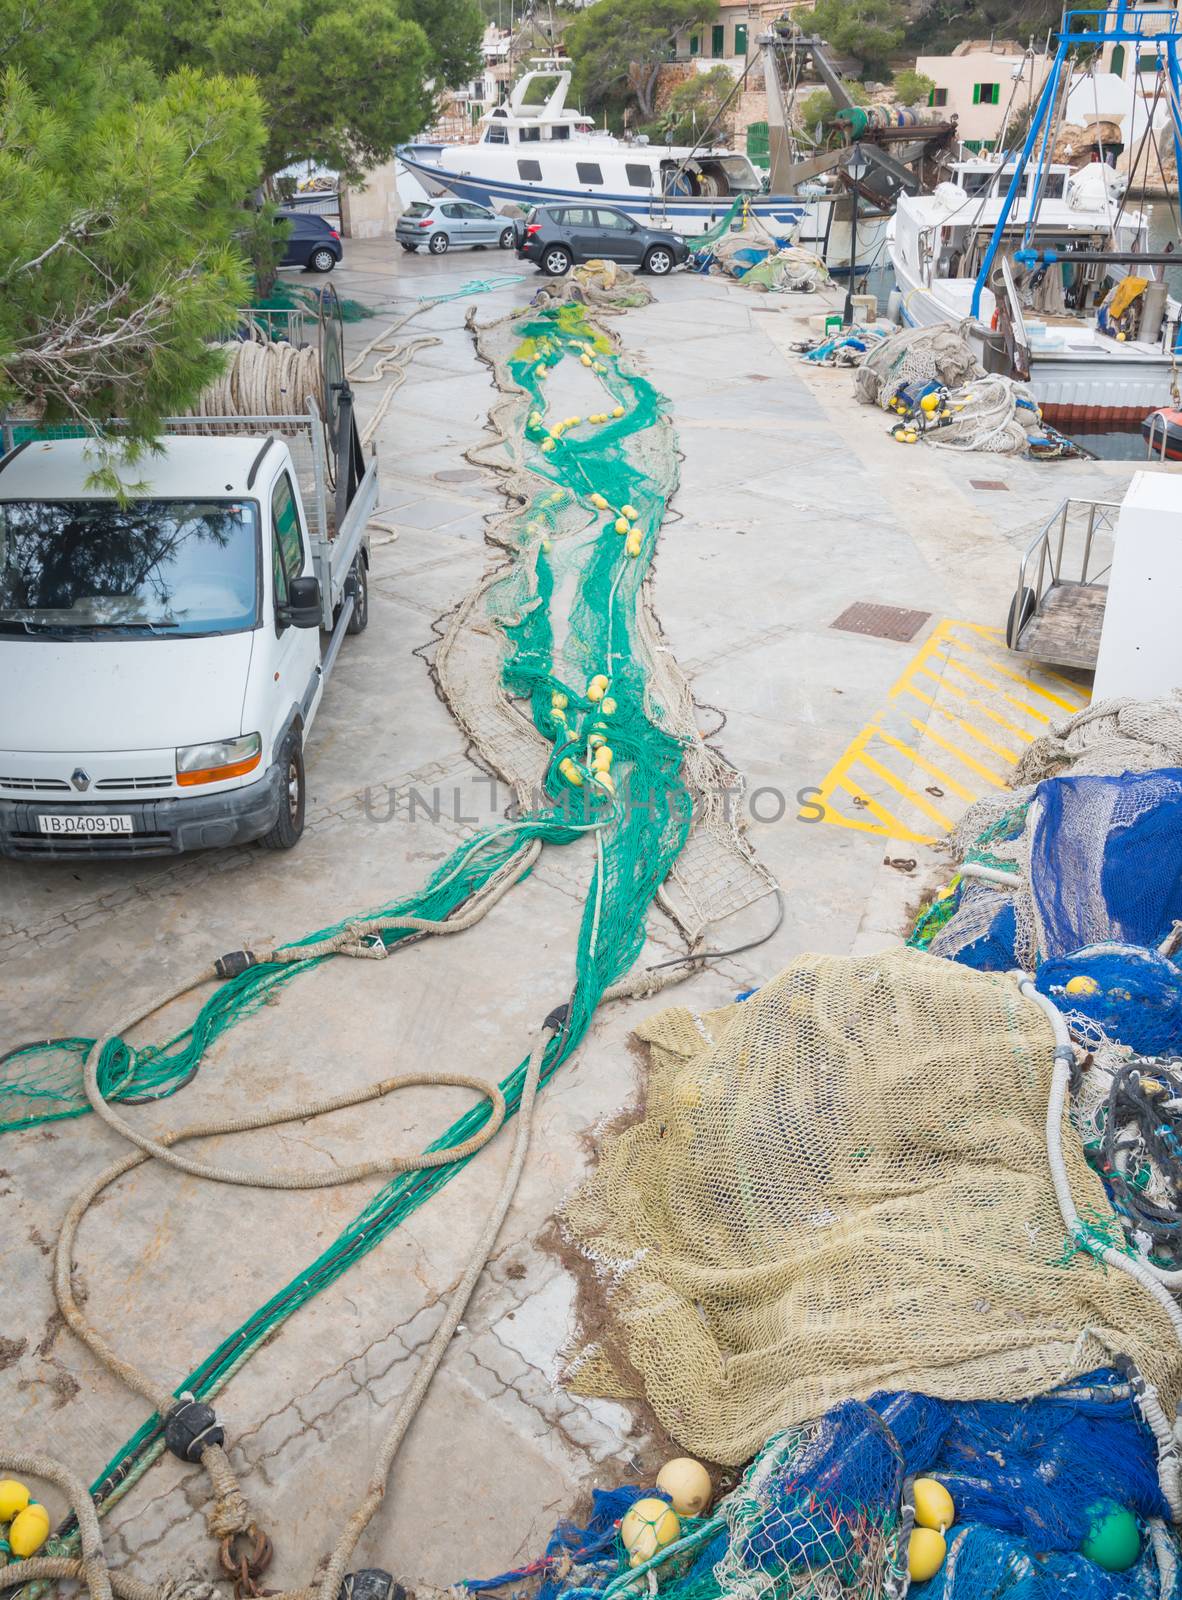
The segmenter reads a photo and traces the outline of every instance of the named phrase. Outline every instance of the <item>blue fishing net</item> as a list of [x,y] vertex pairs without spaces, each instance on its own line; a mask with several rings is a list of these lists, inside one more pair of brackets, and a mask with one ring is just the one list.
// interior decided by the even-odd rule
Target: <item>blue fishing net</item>
[[[816,1423],[771,1437],[732,1492],[714,1509],[723,1524],[715,1531],[700,1523],[704,1542],[657,1572],[662,1600],[716,1600],[740,1594],[747,1600],[841,1600],[902,1593],[907,1554],[901,1512],[905,1476],[933,1475],[951,1492],[956,1513],[943,1566],[929,1582],[912,1584],[909,1593],[921,1600],[1182,1600],[1182,1563],[1158,1480],[1156,1442],[1137,1411],[1131,1384],[1113,1369],[1100,1369],[1049,1394],[1022,1402],[951,1402],[909,1392],[876,1394],[867,1402],[843,1401]],[[629,1571],[617,1537],[618,1521],[635,1499],[654,1490],[632,1487],[609,1493],[597,1490],[587,1524],[559,1523],[542,1558],[512,1573],[466,1585],[471,1590],[493,1589],[536,1574],[541,1579],[540,1600],[590,1600]],[[1137,1563],[1125,1573],[1109,1573],[1081,1553],[1099,1503],[1122,1506],[1137,1517],[1142,1547]]]
[[[1182,916],[1182,770],[1165,769],[1143,774],[1065,776],[1040,783],[1030,802],[1025,822],[1029,843],[1029,896],[1024,875],[1015,874],[1015,888],[968,876],[959,887],[953,907],[933,919],[932,933],[923,940],[932,954],[987,972],[1035,964],[1037,985],[1064,1013],[1076,1037],[1093,1046],[1107,1039],[1151,1055],[1182,1053],[1182,968],[1156,950]],[[998,840],[985,836],[977,843],[987,848]],[[1017,810],[1002,820],[1020,822]]]
[[965,878],[958,888],[956,905],[943,927],[936,932],[927,946],[931,954],[982,971],[1008,971],[1020,965],[1016,952],[1017,925],[1014,895],[1004,887],[980,879]]
[[1182,915],[1182,770],[1169,769],[1140,774],[1067,776],[1040,783],[1030,808],[1030,884],[1038,914],[1040,956],[1053,959],[1101,942],[1155,948]]
[[1026,1541],[977,1523],[953,1528],[948,1537],[948,1554],[939,1572],[927,1582],[913,1584],[907,1593],[915,1600],[1175,1600],[1180,1593],[1176,1567],[1160,1566],[1148,1542],[1136,1566],[1122,1573],[1108,1572],[1078,1553],[1033,1554]]
[[1093,1046],[1107,1039],[1128,1046],[1141,1055],[1153,1056],[1182,1054],[1182,967],[1153,950],[1108,943],[1087,947],[1062,958],[1045,961],[1038,970],[1035,984],[1061,1010],[1074,1036]]
[[869,1400],[898,1442],[908,1474],[934,1475],[947,1487],[955,1502],[957,1523],[978,1523],[1023,1538],[1036,1552],[1077,1551],[1088,1534],[1091,1507],[1111,1498],[1144,1518],[1170,1516],[1158,1482],[1156,1440],[1140,1418],[1127,1381],[1106,1368],[1060,1390],[1025,1402],[952,1402],[912,1393],[878,1394]]

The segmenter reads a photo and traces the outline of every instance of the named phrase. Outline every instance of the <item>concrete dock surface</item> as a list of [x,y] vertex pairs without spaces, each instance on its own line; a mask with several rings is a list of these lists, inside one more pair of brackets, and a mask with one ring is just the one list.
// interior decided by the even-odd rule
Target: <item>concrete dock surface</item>
[[[1066,496],[1117,502],[1140,463],[1018,460],[897,445],[884,414],[855,404],[850,371],[806,368],[792,351],[809,317],[835,296],[759,295],[718,279],[679,274],[650,284],[654,303],[607,320],[628,358],[665,395],[683,455],[680,484],[653,563],[654,603],[671,649],[692,678],[702,727],[748,781],[741,813],[757,856],[783,887],[784,919],[758,948],[705,965],[666,998],[604,1007],[579,1052],[542,1093],[526,1174],[494,1256],[401,1457],[355,1564],[386,1567],[407,1584],[444,1586],[527,1562],[588,1488],[635,1480],[652,1466],[654,1443],[625,1407],[570,1397],[556,1384],[557,1355],[569,1331],[573,1281],[538,1236],[593,1157],[594,1134],[635,1097],[640,1063],[627,1038],[641,1014],[669,1003],[705,1011],[766,980],[803,949],[865,954],[896,943],[946,863],[938,841],[974,796],[1003,786],[1026,741],[1087,700],[1087,680],[1007,657],[1001,637],[1023,546]],[[506,253],[404,257],[391,241],[348,242],[335,287],[377,314],[345,328],[350,356],[425,298],[441,297],[394,338],[431,334],[377,428],[382,489],[373,543],[369,630],[346,643],[307,750],[310,814],[302,843],[284,856],[253,846],[162,861],[0,865],[0,1052],[45,1036],[90,1035],[223,951],[286,940],[412,893],[472,828],[496,815],[489,787],[428,676],[433,627],[502,556],[483,541],[485,518],[500,509],[496,478],[464,457],[482,443],[495,390],[463,321],[472,305],[482,322],[526,304],[544,280]],[[470,933],[407,948],[385,963],[331,961],[293,984],[213,1045],[196,1079],[173,1098],[128,1113],[151,1131],[316,1097],[399,1071],[451,1068],[498,1080],[522,1058],[542,1017],[568,993],[591,852],[557,848]],[[361,1495],[378,1441],[438,1320],[509,1155],[505,1133],[376,1250],[304,1307],[232,1380],[218,1401],[233,1460],[276,1545],[268,1587],[304,1584]],[[170,1386],[336,1235],[378,1184],[289,1194],[218,1187],[146,1165],[115,1186],[85,1220],[77,1253],[88,1313],[122,1353]],[[54,1311],[50,1249],[72,1195],[124,1149],[91,1115],[5,1135],[0,1142],[0,1389],[11,1437],[64,1459],[90,1481],[148,1411],[79,1345]],[[420,1088],[309,1123],[205,1143],[205,1155],[252,1165],[341,1162],[420,1149],[472,1102],[461,1090]],[[104,1524],[113,1562],[148,1582],[210,1559],[203,1474],[165,1455],[115,1507]],[[767,900],[706,941],[723,949],[769,930],[775,909]],[[182,1001],[138,1031],[142,1039],[169,1038],[195,1009]],[[663,960],[683,949],[673,927],[654,916],[650,957]],[[356,385],[362,423],[383,398],[381,382]],[[439,791],[438,815],[409,797]]]

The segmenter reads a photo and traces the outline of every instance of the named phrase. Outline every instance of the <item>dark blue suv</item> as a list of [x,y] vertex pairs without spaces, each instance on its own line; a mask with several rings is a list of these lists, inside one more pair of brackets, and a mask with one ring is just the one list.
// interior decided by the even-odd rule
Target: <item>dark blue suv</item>
[[298,266],[311,271],[327,273],[342,259],[343,251],[339,233],[324,216],[297,208],[277,210],[276,221],[290,223],[291,227],[280,266]]
[[583,202],[568,204],[551,204],[533,209],[524,222],[517,222],[517,257],[534,262],[545,273],[556,277],[565,274],[573,265],[595,259],[609,260],[663,277],[688,259],[689,247],[681,237],[667,230],[645,227],[624,212],[604,205]]

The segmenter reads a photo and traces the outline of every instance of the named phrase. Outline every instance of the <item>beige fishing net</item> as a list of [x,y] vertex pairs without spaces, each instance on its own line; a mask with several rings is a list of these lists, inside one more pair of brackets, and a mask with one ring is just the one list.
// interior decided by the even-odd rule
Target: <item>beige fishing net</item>
[[[1047,1164],[1045,1122],[1053,1049],[1049,1025],[1008,976],[981,973],[911,950],[868,958],[804,955],[750,1000],[700,1018],[679,1007],[652,1016],[637,1032],[651,1046],[646,1101],[641,1119],[603,1144],[597,1170],[565,1207],[563,1233],[583,1262],[580,1335],[568,1361],[567,1382],[578,1393],[647,1399],[662,1426],[689,1452],[724,1463],[744,1462],[778,1430],[817,1416],[838,1399],[911,1388],[947,1398],[1018,1399],[1125,1354],[1133,1359],[1172,1416],[1182,1382],[1182,1351],[1161,1308],[1129,1278],[1083,1255],[1064,1256],[1065,1235]],[[1101,1187],[1065,1118],[1062,1142],[1072,1191],[1081,1215],[1112,1218]]]

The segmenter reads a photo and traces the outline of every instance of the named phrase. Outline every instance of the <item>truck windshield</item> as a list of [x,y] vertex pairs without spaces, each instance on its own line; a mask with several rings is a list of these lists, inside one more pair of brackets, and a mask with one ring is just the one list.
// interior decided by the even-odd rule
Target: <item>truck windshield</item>
[[7,635],[201,635],[243,630],[255,625],[258,614],[258,557],[257,512],[253,502],[219,501],[134,500],[124,505],[108,500],[0,502],[0,633]]

